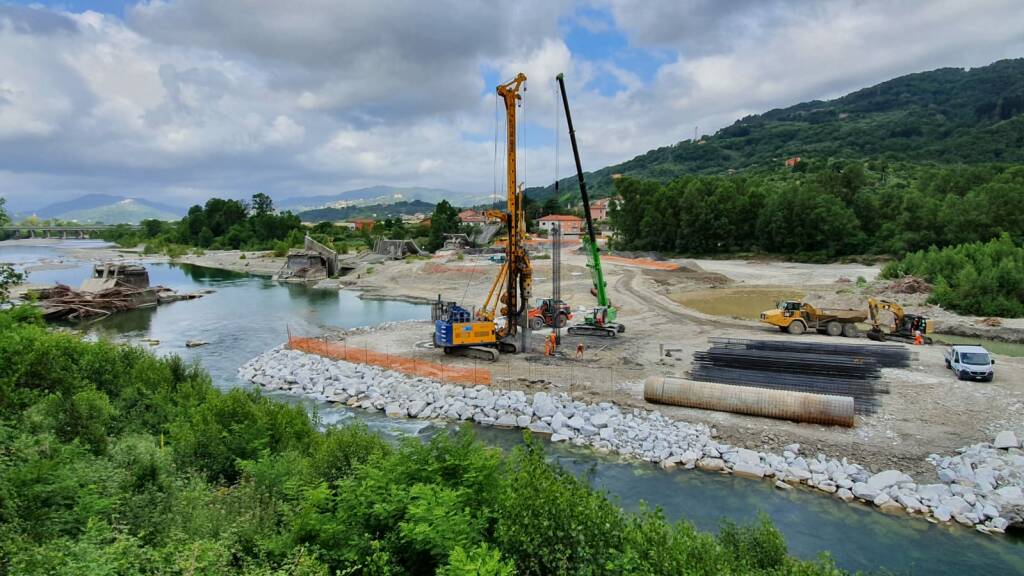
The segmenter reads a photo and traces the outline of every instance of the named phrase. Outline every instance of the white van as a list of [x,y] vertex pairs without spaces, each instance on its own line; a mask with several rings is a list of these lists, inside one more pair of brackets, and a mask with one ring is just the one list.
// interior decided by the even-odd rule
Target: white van
[[956,345],[950,347],[945,354],[945,366],[955,372],[959,380],[975,380],[989,382],[994,378],[994,361],[986,349],[980,346]]

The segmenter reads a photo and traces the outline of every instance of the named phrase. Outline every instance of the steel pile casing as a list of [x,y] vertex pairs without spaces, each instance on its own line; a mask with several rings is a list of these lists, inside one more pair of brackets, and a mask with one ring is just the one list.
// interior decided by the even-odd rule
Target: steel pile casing
[[645,400],[656,403],[782,419],[803,422],[851,427],[855,425],[854,398],[847,396],[818,394],[685,380],[678,378],[651,376],[645,380],[644,393]]

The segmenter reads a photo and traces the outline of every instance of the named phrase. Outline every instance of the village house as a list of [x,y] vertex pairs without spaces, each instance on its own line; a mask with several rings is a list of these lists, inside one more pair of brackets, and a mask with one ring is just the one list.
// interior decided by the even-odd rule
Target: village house
[[474,225],[486,223],[486,218],[484,214],[475,210],[467,209],[458,214],[461,223]]
[[611,203],[613,199],[611,198],[602,198],[594,201],[590,203],[590,211],[591,219],[595,221],[602,221],[608,218]]
[[545,231],[550,232],[555,226],[559,226],[563,235],[579,235],[583,233],[584,223],[584,219],[570,215],[556,215],[552,214],[538,219],[535,221],[539,229]]

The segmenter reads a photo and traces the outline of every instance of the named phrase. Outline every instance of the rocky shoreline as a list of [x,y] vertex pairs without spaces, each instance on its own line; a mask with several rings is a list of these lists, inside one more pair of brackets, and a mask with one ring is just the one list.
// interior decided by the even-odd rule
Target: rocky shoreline
[[406,375],[372,366],[348,363],[278,347],[251,360],[239,369],[239,376],[267,390],[282,391],[351,407],[385,412],[390,417],[470,421],[487,426],[527,429],[536,434],[549,435],[552,442],[567,442],[654,463],[666,469],[678,467],[731,474],[748,478],[771,480],[781,490],[803,485],[828,493],[847,502],[859,501],[871,504],[884,512],[900,512],[922,516],[933,522],[955,522],[988,533],[1000,533],[1011,527],[1024,528],[1024,452],[1014,431],[1001,432],[993,442],[964,447],[954,456],[930,455],[929,462],[936,467],[941,484],[918,484],[909,476],[895,469],[873,473],[857,464],[819,454],[802,454],[799,444],[787,445],[781,455],[751,450],[717,442],[714,428],[670,419],[656,411],[623,409],[612,403],[587,404],[562,394],[536,393],[530,396],[521,391],[497,390],[484,386],[464,387]]

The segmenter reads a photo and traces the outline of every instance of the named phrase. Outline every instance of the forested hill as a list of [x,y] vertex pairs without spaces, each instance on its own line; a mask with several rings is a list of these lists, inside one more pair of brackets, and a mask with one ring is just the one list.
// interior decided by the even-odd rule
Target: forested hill
[[[613,173],[665,182],[687,173],[716,174],[781,166],[788,157],[798,156],[809,160],[846,159],[874,159],[903,162],[933,162],[945,164],[1000,162],[1024,163],[1024,58],[999,61],[987,66],[968,70],[948,68],[907,75],[828,101],[811,101],[741,119],[700,142],[685,141],[651,151],[623,163],[604,168],[588,175],[588,188],[595,197],[611,196]],[[574,201],[578,192],[575,176],[561,180],[560,195]],[[544,199],[553,195],[554,186],[527,190],[532,199]]]

